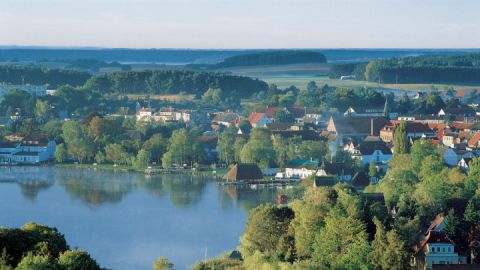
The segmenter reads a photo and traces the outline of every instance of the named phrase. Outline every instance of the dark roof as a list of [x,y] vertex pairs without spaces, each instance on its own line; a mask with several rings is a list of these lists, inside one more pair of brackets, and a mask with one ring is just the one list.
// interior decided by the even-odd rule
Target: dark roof
[[371,135],[378,136],[382,128],[386,125],[390,123],[386,118],[382,117],[342,117],[344,118],[333,119],[336,131],[341,134],[346,135],[344,134],[363,135]]
[[0,148],[16,148],[16,147],[18,144],[18,142],[3,142],[1,143],[0,144]]
[[290,138],[296,136],[298,136],[302,138],[302,140],[315,140],[319,139],[319,135],[313,130],[284,130],[282,131],[272,131],[272,134],[275,136],[279,135],[285,138]]
[[356,173],[355,174],[352,178],[352,185],[356,187],[364,187],[368,186],[370,182],[369,178],[366,174],[365,172],[361,171]]
[[204,143],[205,146],[210,149],[213,149],[217,147],[218,138],[214,136],[202,135],[203,136],[199,136],[198,139],[200,142]]
[[443,108],[442,110],[448,115],[459,115],[474,116],[476,113],[474,109],[468,106],[463,106],[459,108]]
[[436,231],[432,230],[427,233],[427,234],[424,239],[421,240],[415,248],[417,252],[422,251],[427,243],[441,243],[452,244],[453,246],[453,243],[448,237],[445,231]]
[[234,166],[223,178],[224,179],[230,181],[245,181],[258,180],[263,179],[263,175],[260,168],[255,164],[239,163]]
[[20,152],[14,153],[14,155],[19,156],[37,156],[40,154],[37,152],[27,152],[24,151]]
[[32,146],[43,147],[48,145],[48,139],[44,138],[24,138],[21,143],[21,146]]
[[392,154],[391,149],[382,141],[368,141],[362,143],[356,147],[354,148],[357,150],[363,155],[370,155],[374,153],[374,151],[378,150],[382,152],[383,154],[387,155]]
[[317,187],[333,186],[334,185],[337,183],[335,176],[315,176],[314,182],[314,186]]

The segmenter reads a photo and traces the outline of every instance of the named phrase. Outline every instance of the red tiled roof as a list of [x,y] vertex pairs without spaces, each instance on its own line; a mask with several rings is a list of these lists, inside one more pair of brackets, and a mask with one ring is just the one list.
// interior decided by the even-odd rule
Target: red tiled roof
[[459,138],[463,139],[468,137],[471,133],[468,131],[460,131],[458,134],[458,138]]
[[457,130],[461,130],[468,129],[470,128],[472,124],[470,123],[459,122],[455,122],[450,124],[451,127]]
[[476,132],[468,142],[468,146],[473,147],[479,146],[478,145],[478,144],[480,140],[480,132]]
[[267,115],[264,113],[260,113],[254,112],[252,113],[248,116],[248,120],[251,124],[255,124],[257,123]]

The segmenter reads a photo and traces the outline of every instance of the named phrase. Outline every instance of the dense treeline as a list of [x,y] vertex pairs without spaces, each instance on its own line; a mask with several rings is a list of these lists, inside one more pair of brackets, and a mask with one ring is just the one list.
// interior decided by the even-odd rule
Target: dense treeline
[[238,55],[227,58],[222,62],[211,66],[211,68],[220,68],[240,66],[272,65],[296,64],[301,63],[324,63],[327,61],[325,56],[321,53],[317,52],[305,51],[294,51],[286,51],[264,52],[249,54]]
[[[95,76],[88,73],[65,69],[53,69],[11,65],[0,66],[0,82],[12,84],[21,84],[44,85],[48,84],[51,88],[56,88],[63,85],[82,86],[87,89],[102,93],[109,92],[125,94],[130,93],[173,94],[184,93],[201,95],[210,88],[218,88],[230,94],[235,92],[242,97],[248,97],[257,92],[266,90],[268,86],[265,82],[247,77],[229,75],[222,73],[218,73],[172,70],[164,70],[133,72],[118,72]],[[93,63],[87,60],[76,63],[79,65],[90,65]]]
[[0,82],[12,84],[21,84],[44,85],[49,84],[51,87],[55,87],[68,84],[74,86],[82,86],[92,75],[88,73],[84,72],[62,69],[53,69],[33,67],[10,65],[0,65]]
[[37,269],[80,270],[84,269],[97,270],[103,269],[98,264],[86,251],[76,249],[70,250],[64,236],[55,228],[50,228],[46,226],[29,223],[19,228],[0,228],[0,269],[5,270],[32,270]]
[[338,79],[342,76],[348,76],[353,75],[358,80],[366,80],[374,82],[391,83],[450,83],[454,82],[465,83],[476,83],[480,82],[480,53],[471,53],[473,54],[453,55],[422,56],[401,58],[396,58],[385,60],[377,60],[366,63],[354,63],[335,65],[330,70],[329,77]]
[[214,73],[174,70],[157,70],[155,71],[127,72],[117,72],[93,77],[84,85],[88,89],[104,92],[131,93],[170,94],[176,94],[182,92],[201,95],[210,88],[219,88],[228,93],[236,92],[243,97],[248,97],[257,92],[266,90],[269,86],[264,82],[259,80],[246,77],[229,75],[222,73]]
[[372,61],[365,67],[365,78],[369,81],[389,83],[435,83],[458,82],[469,83],[480,82],[480,54],[476,53],[474,54],[439,56],[426,56],[412,57],[379,61]]

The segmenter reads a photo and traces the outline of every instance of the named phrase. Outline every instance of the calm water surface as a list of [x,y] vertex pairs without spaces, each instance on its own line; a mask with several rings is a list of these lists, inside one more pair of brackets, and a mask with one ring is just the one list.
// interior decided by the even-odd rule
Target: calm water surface
[[70,246],[86,249],[102,266],[114,269],[152,269],[152,262],[159,256],[164,256],[174,263],[177,269],[187,269],[195,262],[204,258],[206,249],[210,258],[238,246],[239,238],[243,231],[249,210],[260,203],[273,202],[278,191],[270,189],[253,190],[217,186],[212,179],[178,175],[168,175],[146,176],[139,174],[98,170],[57,168],[51,167],[0,167],[0,226],[9,227],[18,227],[29,221],[56,227],[64,234]]

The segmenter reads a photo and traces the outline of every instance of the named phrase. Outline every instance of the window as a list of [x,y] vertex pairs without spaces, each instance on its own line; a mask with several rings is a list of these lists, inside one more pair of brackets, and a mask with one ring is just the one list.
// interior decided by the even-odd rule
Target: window
[[440,247],[437,247],[437,252],[440,252]]
[[442,248],[442,252],[445,252],[445,248]]

